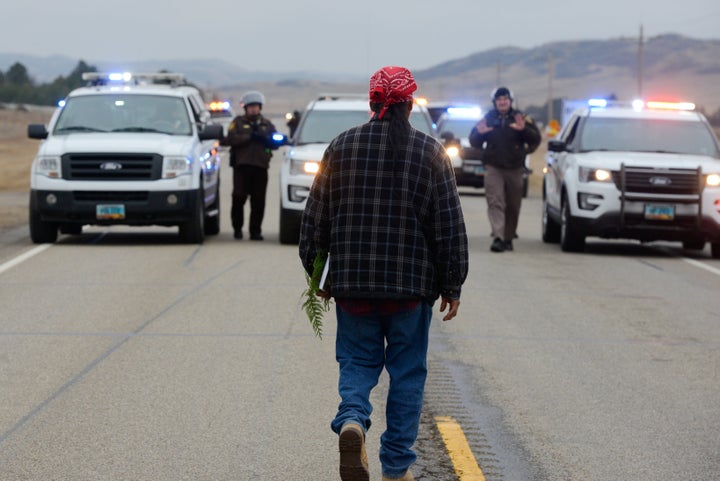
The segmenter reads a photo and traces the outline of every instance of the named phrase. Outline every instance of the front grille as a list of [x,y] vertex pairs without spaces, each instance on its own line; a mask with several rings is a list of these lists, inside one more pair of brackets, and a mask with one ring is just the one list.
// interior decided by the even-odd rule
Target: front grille
[[126,180],[130,181],[141,180],[156,180],[161,178],[162,172],[162,156],[154,154],[131,153],[127,154],[109,153],[70,153],[62,156],[62,170],[63,178],[67,180],[84,180],[119,181]]
[[149,196],[149,192],[145,191],[73,191],[73,198],[75,202],[119,202],[123,203],[130,202],[147,202]]
[[629,193],[663,194],[680,195],[699,195],[701,188],[701,175],[698,169],[660,169],[640,167],[625,167],[619,171],[613,171],[612,176],[614,183],[619,190]]

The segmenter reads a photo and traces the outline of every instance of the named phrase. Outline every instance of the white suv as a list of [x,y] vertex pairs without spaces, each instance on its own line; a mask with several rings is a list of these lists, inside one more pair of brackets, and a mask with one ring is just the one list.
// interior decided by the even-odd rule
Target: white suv
[[198,90],[185,84],[180,74],[114,74],[88,73],[82,77],[90,83],[71,92],[55,111],[47,127],[42,124],[28,125],[28,137],[42,140],[32,165],[29,218],[31,238],[34,243],[53,243],[59,233],[80,234],[85,224],[163,225],[178,226],[181,239],[191,243],[202,243],[206,235],[215,235],[220,231],[219,171],[221,160],[217,141],[222,136],[223,126],[211,124],[212,119]]
[[[309,103],[302,115],[300,123],[292,139],[290,148],[286,150],[280,176],[280,188],[281,196],[279,238],[282,244],[295,244],[299,241],[301,217],[316,173],[325,150],[331,141],[341,132],[367,122],[371,115],[367,94],[324,94]],[[434,125],[426,108],[416,103],[410,116],[410,122],[413,127],[435,137]]]
[[644,242],[661,240],[682,242],[685,249],[702,249],[708,240],[711,244],[712,257],[720,259],[720,145],[705,117],[687,103],[646,102],[636,101],[631,105],[618,105],[595,99],[587,107],[576,110],[559,134],[558,139],[549,141],[543,188],[542,237],[544,242],[560,242],[563,251],[583,251],[587,236],[635,239]]

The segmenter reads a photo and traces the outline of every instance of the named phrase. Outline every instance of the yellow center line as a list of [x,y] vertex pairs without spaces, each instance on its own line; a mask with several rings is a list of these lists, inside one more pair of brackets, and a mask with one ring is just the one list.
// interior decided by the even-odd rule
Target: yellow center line
[[457,475],[460,481],[487,481],[472,452],[465,436],[460,426],[452,417],[442,416],[436,416],[435,420]]

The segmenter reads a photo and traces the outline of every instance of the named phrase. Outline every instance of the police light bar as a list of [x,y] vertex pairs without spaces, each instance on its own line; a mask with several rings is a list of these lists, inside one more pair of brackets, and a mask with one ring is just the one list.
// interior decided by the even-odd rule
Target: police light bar
[[185,79],[183,74],[173,73],[142,73],[120,72],[86,72],[82,74],[82,79],[93,85],[120,84],[159,83],[168,83],[174,85],[184,83]]
[[619,107],[626,107],[630,106],[635,110],[639,111],[645,109],[684,110],[690,111],[695,109],[695,104],[690,102],[649,101],[645,101],[641,99],[636,99],[631,102],[613,101],[609,101],[605,99],[594,98],[588,100],[588,106],[592,108]]
[[228,101],[212,101],[209,105],[209,109],[212,110],[216,111],[221,110],[229,110],[230,108],[230,102]]
[[646,104],[647,108],[654,109],[679,110],[695,110],[695,104],[690,102],[677,102],[655,101],[647,101]]
[[607,99],[599,99],[595,98],[593,99],[589,99],[588,102],[588,106],[593,107],[605,107],[609,104],[608,103]]
[[474,119],[482,117],[482,110],[478,107],[449,107],[446,111],[450,116],[460,118]]

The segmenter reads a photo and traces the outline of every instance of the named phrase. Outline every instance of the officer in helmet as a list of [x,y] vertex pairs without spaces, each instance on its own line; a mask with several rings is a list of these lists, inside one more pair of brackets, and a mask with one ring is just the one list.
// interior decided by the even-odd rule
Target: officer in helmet
[[244,205],[249,196],[250,202],[249,236],[251,240],[263,240],[261,224],[263,220],[268,179],[268,169],[273,150],[278,148],[278,144],[273,141],[273,136],[276,132],[274,125],[260,113],[266,97],[258,91],[249,91],[243,95],[241,101],[245,114],[235,117],[229,126],[227,137],[222,139],[221,144],[230,147],[230,165],[233,169],[233,186],[231,216],[235,239],[243,239]]
[[518,222],[523,191],[523,180],[526,155],[535,151],[541,142],[541,133],[531,118],[512,107],[513,97],[512,92],[506,87],[498,87],[491,95],[493,107],[478,123],[472,130],[469,136],[469,142],[473,147],[483,149],[483,164],[486,170],[484,182],[488,211],[488,217],[491,226],[493,240],[490,251],[497,252],[512,251],[514,238]]

